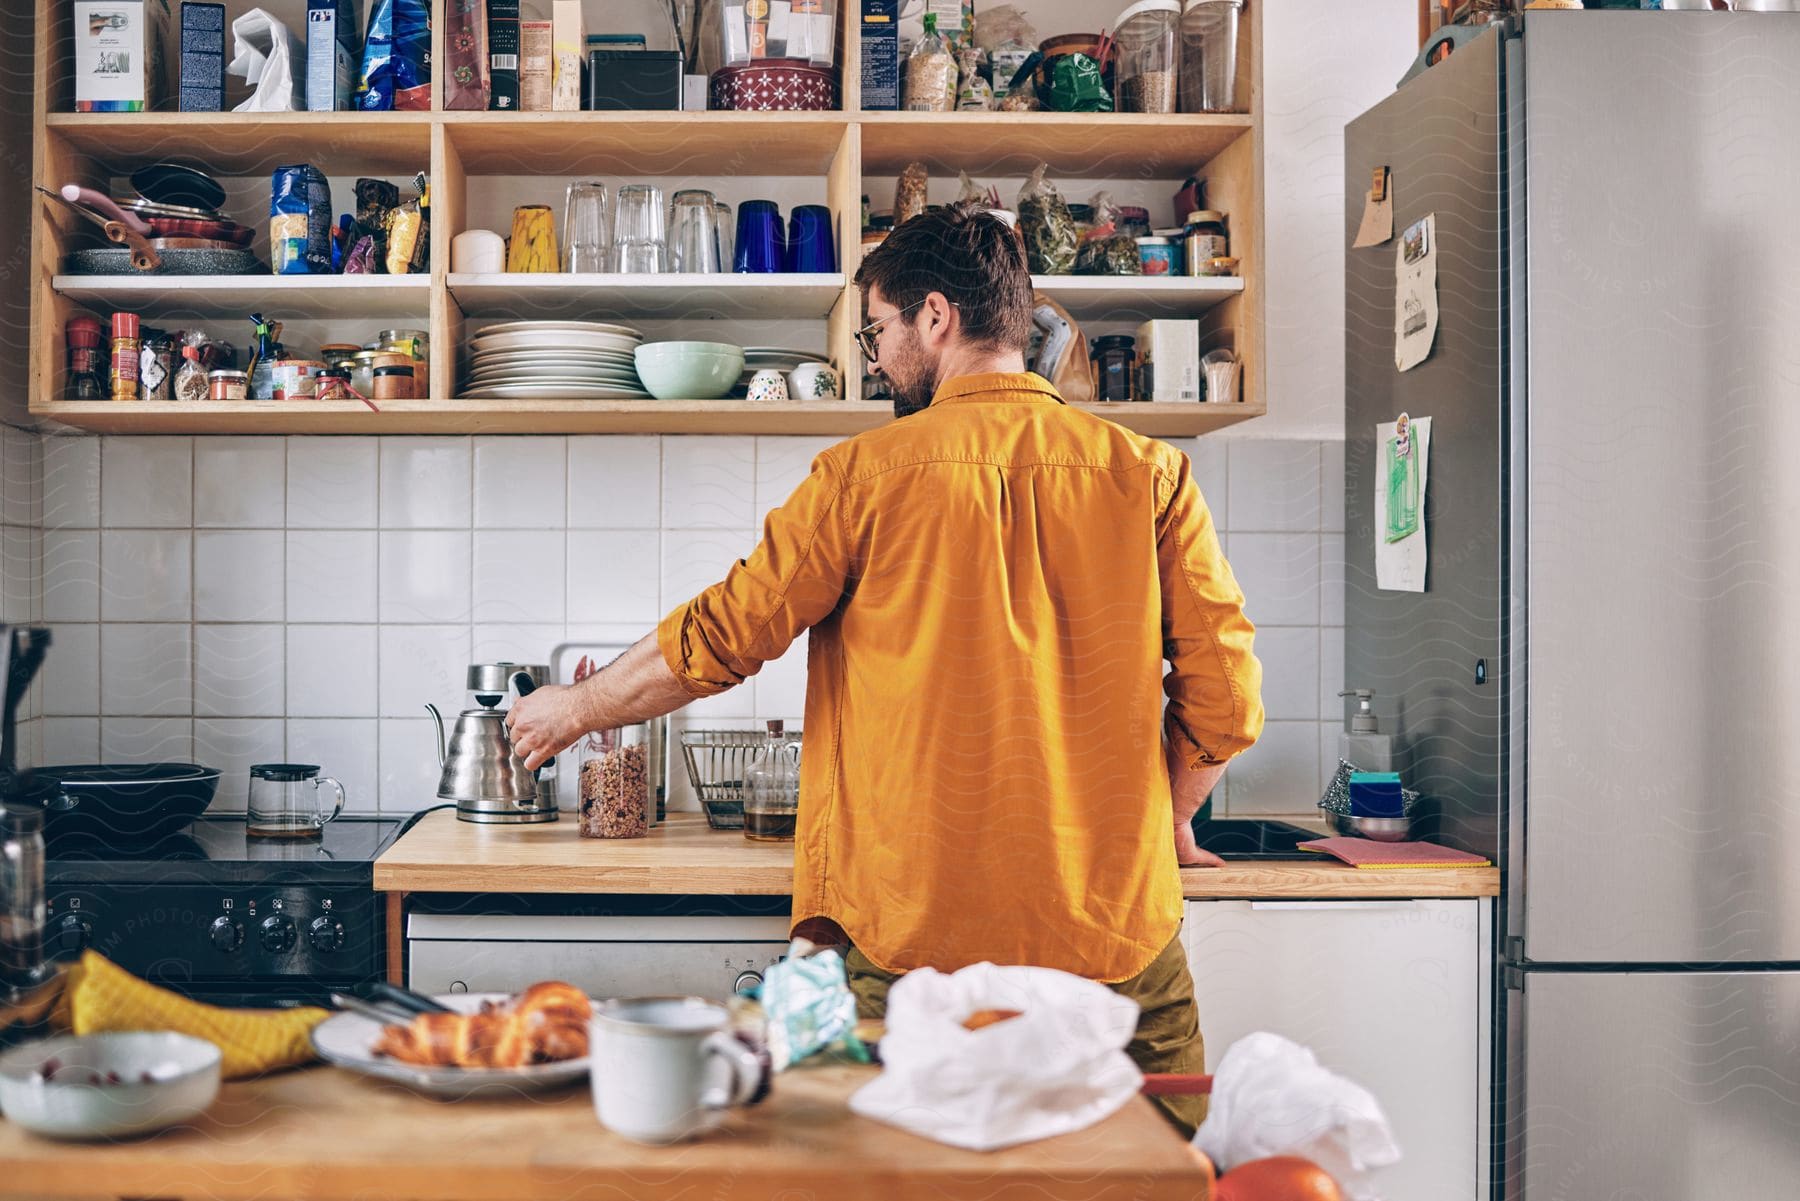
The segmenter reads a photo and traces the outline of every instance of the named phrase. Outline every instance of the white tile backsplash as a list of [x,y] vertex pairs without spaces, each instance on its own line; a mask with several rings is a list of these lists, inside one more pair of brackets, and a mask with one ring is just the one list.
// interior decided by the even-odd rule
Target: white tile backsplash
[[654,531],[570,531],[566,534],[567,620],[571,623],[654,623],[663,614],[659,579],[662,542],[672,536]]
[[[67,762],[141,751],[212,762],[234,773],[220,800],[242,808],[242,768],[287,757],[319,762],[346,783],[353,807],[403,813],[436,803],[435,736],[422,707],[427,700],[460,709],[465,665],[502,659],[543,662],[562,641],[630,644],[753,550],[765,512],[784,501],[831,438],[575,436],[447,438],[47,438],[41,493],[46,534],[5,521],[24,513],[25,495],[0,494],[0,571],[12,614],[36,609],[55,626],[56,645],[37,696],[39,754]],[[1340,442],[1245,444],[1203,437],[1181,441],[1258,624],[1270,720],[1264,742],[1234,767],[1220,806],[1230,812],[1296,812],[1311,808],[1335,746],[1342,610]],[[683,716],[694,726],[752,727],[761,718],[803,719],[805,638],[746,686],[693,705]],[[0,432],[0,487],[17,451]]]
[[101,498],[101,521],[106,528],[192,528],[193,519],[192,475],[193,461],[192,439],[184,437],[152,437],[122,436],[102,439]]
[[654,530],[660,528],[662,483],[661,440],[658,436],[576,436],[568,438],[568,529]]
[[190,626],[183,624],[137,624],[110,621],[100,627],[100,711],[103,716],[149,717],[190,716],[192,711],[192,663]]
[[194,526],[246,529],[281,529],[286,523],[286,447],[280,437],[216,437],[196,439],[194,450]]
[[192,616],[193,534],[190,530],[107,530],[101,533],[100,617],[106,621],[186,621]]
[[96,530],[50,530],[44,534],[43,585],[43,607],[45,619],[51,621],[98,621],[100,616],[100,533]]
[[209,718],[280,717],[285,713],[285,628],[281,625],[224,624],[194,626],[194,711],[196,716]]
[[543,623],[563,622],[566,615],[565,537],[575,537],[553,528],[478,530],[473,536],[473,620],[478,623],[522,622]]
[[1343,678],[1345,648],[1343,627],[1320,627],[1320,719],[1334,724],[1339,721],[1344,710],[1345,700],[1337,695],[1346,688]]
[[285,603],[285,533],[280,530],[205,530],[195,532],[194,616],[197,621],[282,621]]
[[286,620],[299,623],[374,623],[378,618],[378,532],[371,530],[289,530],[286,535]]
[[379,615],[383,623],[433,623],[466,622],[470,619],[471,587],[471,534],[467,531],[383,531],[380,536]]
[[474,527],[480,529],[546,530],[558,528],[566,518],[567,441],[564,437],[498,436],[474,438]]
[[389,436],[380,441],[380,523],[384,529],[468,529],[472,511],[471,484],[472,458],[470,441],[466,438]]
[[373,529],[379,525],[379,441],[372,437],[293,437],[286,439],[287,461],[287,523],[290,529]]

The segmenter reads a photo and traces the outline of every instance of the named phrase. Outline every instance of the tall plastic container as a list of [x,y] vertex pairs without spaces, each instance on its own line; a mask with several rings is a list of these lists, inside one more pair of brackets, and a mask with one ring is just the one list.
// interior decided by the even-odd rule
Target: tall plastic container
[[1235,111],[1236,67],[1242,0],[1186,0],[1180,17],[1181,60],[1180,111],[1190,113]]
[[1114,26],[1117,55],[1115,77],[1115,110],[1122,112],[1167,114],[1176,112],[1180,77],[1181,40],[1180,36],[1181,14],[1179,0],[1139,0],[1121,13]]

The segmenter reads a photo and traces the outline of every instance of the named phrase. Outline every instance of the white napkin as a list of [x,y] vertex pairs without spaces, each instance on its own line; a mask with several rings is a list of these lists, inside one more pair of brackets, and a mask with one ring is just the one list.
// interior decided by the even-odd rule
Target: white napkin
[[233,110],[239,112],[263,112],[300,110],[305,108],[304,83],[295,79],[295,64],[300,61],[300,48],[285,24],[258,7],[232,20],[234,56],[227,69],[230,74],[243,78],[254,89],[252,95]]
[[[1124,1051],[1137,1026],[1139,1005],[1101,985],[1055,969],[979,964],[948,975],[926,968],[906,974],[891,988],[880,1051],[885,1070],[850,1099],[851,1110],[944,1143],[975,1150],[989,1150],[1080,1130],[1111,1115],[1139,1091],[1143,1077]],[[972,1032],[961,1024],[971,1013],[987,1009],[1017,1010],[1019,1016]]]
[[1271,1156],[1298,1156],[1309,1159],[1331,1175],[1353,1201],[1380,1201],[1370,1179],[1374,1170],[1398,1162],[1402,1155],[1379,1103],[1366,1089],[1320,1065],[1311,1051],[1271,1032],[1258,1032],[1246,1036],[1230,1046],[1215,1072],[1208,1114],[1193,1140],[1222,1173],[1244,1162]]

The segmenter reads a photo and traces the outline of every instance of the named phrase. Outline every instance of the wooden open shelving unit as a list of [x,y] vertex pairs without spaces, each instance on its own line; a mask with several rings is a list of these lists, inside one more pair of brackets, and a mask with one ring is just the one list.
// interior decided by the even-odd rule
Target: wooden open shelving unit
[[[859,263],[861,199],[865,177],[889,177],[916,158],[937,174],[968,170],[979,177],[1023,175],[1040,159],[1060,178],[1168,180],[1170,192],[1190,173],[1207,180],[1208,206],[1229,212],[1241,276],[1229,279],[1039,277],[1037,286],[1083,322],[1195,316],[1208,345],[1231,345],[1244,363],[1243,403],[1229,405],[1094,405],[1089,408],[1140,432],[1169,438],[1203,433],[1266,413],[1263,337],[1261,4],[1247,5],[1239,64],[1241,114],[1186,115],[861,112],[857,71],[845,71],[844,112],[488,113],[74,113],[68,71],[71,7],[63,0],[36,0],[36,101],[33,177],[48,187],[72,181],[98,187],[139,165],[170,158],[194,163],[224,178],[262,176],[288,162],[313,162],[334,177],[363,174],[400,178],[428,169],[433,192],[430,274],[395,277],[129,277],[60,275],[64,253],[91,241],[93,227],[49,200],[37,197],[32,224],[30,414],[95,431],[182,433],[489,433],[626,432],[843,435],[874,427],[890,415],[886,404],[861,401],[753,405],[743,401],[466,401],[455,398],[459,352],[472,324],[507,318],[825,320],[828,355],[855,388],[864,367],[852,336],[863,318],[853,276]],[[531,175],[640,177],[816,177],[836,218],[842,272],[823,276],[462,275],[449,272],[450,238],[466,227],[472,178]],[[378,413],[357,402],[265,402],[193,405],[66,401],[62,329],[67,318],[83,310],[104,318],[114,309],[140,312],[148,322],[234,318],[262,310],[279,319],[353,319],[430,331],[432,400],[383,402]],[[841,62],[861,61],[855,21],[842,21]],[[435,20],[438,62],[444,22]]]

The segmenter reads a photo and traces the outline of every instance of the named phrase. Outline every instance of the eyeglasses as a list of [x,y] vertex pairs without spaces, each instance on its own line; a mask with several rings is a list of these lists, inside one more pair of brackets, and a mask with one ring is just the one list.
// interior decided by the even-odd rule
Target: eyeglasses
[[[854,336],[866,359],[873,364],[878,358],[878,342],[881,329],[888,323],[907,314],[923,305],[929,296],[858,330]],[[954,302],[950,302],[953,307],[960,307]]]

